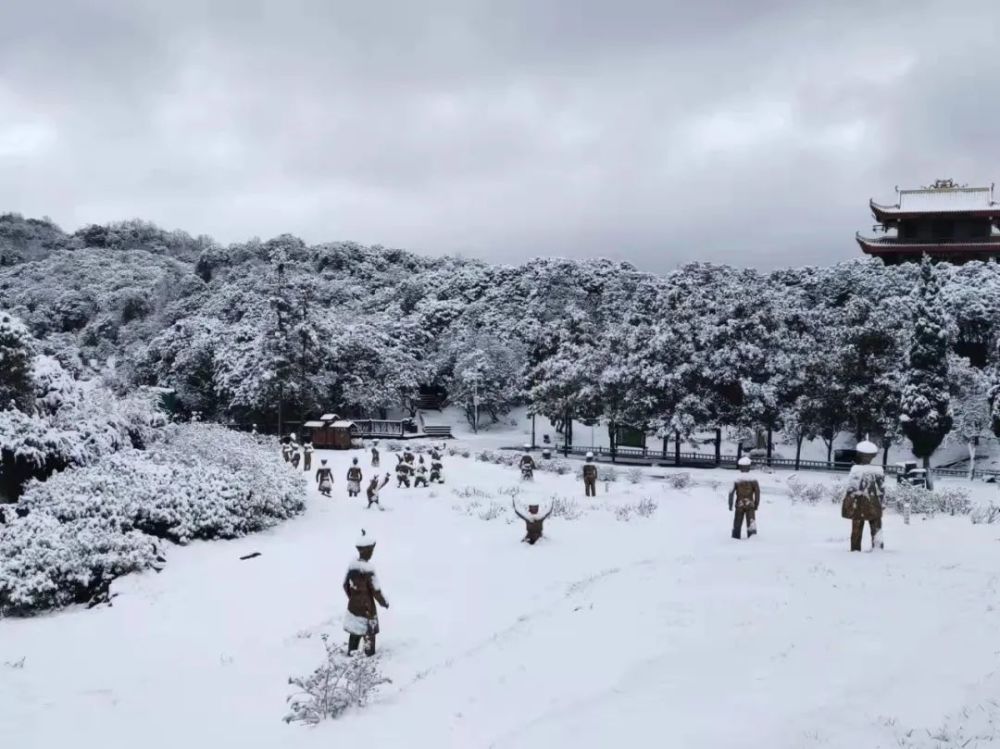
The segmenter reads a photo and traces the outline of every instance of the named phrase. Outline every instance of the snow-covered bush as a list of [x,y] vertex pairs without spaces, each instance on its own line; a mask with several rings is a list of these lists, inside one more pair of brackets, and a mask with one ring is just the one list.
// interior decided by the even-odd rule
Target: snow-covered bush
[[[616,482],[618,478],[618,473],[616,468],[612,465],[599,466],[599,472],[598,479],[602,482]],[[580,472],[580,477],[582,477],[582,466]]]
[[974,508],[970,514],[970,519],[973,524],[993,524],[1000,521],[1000,506],[991,502],[987,505],[982,505]]
[[828,501],[834,503],[840,502],[843,498],[844,488],[841,483],[832,484],[816,483],[805,483],[795,474],[791,474],[786,481],[792,502],[802,502],[808,504],[816,504],[822,501]]
[[392,682],[380,673],[380,660],[378,655],[370,657],[355,657],[347,654],[343,647],[331,643],[327,634],[321,635],[326,659],[313,673],[303,677],[291,677],[288,683],[299,690],[287,699],[289,710],[283,720],[288,723],[296,722],[314,725],[325,719],[337,718],[346,710],[352,707],[364,707],[380,686]]
[[550,500],[551,516],[565,520],[577,520],[583,513],[583,509],[578,501],[571,500],[563,497],[553,496]]
[[643,478],[643,472],[641,468],[637,467],[631,467],[626,472],[626,477],[629,483],[634,484],[640,484]]
[[121,451],[92,466],[60,472],[43,482],[32,482],[21,499],[21,504],[33,511],[45,511],[64,523],[98,517],[108,529],[125,533],[134,530],[183,544],[193,539],[231,538],[266,529],[304,509],[305,483],[301,474],[289,472],[275,449],[262,448],[251,436],[208,424],[171,425],[150,449]]
[[635,503],[622,504],[615,506],[614,513],[617,520],[622,521],[629,521],[635,515],[640,517],[649,518],[655,513],[658,508],[658,503],[649,497],[645,497]]
[[209,424],[186,424],[167,427],[147,450],[124,449],[90,465],[58,472],[45,481],[32,481],[22,496],[18,507],[28,510],[28,515],[0,528],[0,613],[21,614],[90,599],[117,576],[152,566],[160,561],[156,549],[157,538],[183,543],[192,539],[230,538],[268,528],[304,509],[305,480],[301,474],[288,471],[273,444],[261,444],[258,438]]
[[625,504],[614,507],[614,513],[617,520],[626,522],[630,520],[635,510],[634,506],[630,504]]
[[942,488],[931,490],[906,484],[895,484],[887,487],[886,496],[886,506],[902,512],[905,504],[909,504],[911,513],[933,515],[937,513],[945,513],[951,515],[962,515],[969,514],[972,510],[973,506],[966,489],[955,487]]
[[91,517],[65,523],[45,512],[35,512],[0,527],[0,615],[25,615],[35,611],[89,601],[106,590],[111,581],[118,576],[156,566],[164,560],[159,554],[154,539],[136,530],[124,531],[109,528],[102,517]]
[[496,519],[505,516],[508,511],[509,507],[506,503],[500,503],[492,500],[487,507],[477,510],[476,514],[481,520],[488,521]]
[[464,486],[466,487],[452,489],[452,493],[461,498],[480,498],[489,499],[493,497],[491,493],[474,486]]
[[683,489],[689,487],[692,483],[692,478],[689,472],[680,472],[678,473],[671,473],[667,475],[667,481],[670,486],[675,489]]

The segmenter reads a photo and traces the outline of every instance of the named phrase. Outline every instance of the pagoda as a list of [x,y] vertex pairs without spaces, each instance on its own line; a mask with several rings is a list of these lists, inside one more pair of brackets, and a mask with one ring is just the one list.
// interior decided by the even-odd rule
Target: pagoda
[[943,179],[918,189],[896,189],[897,199],[894,205],[882,205],[870,199],[870,208],[877,223],[873,230],[882,235],[870,238],[856,234],[857,241],[864,253],[880,257],[887,263],[919,261],[924,253],[936,260],[960,263],[972,260],[988,260],[1000,257],[1000,205],[994,200],[993,186],[977,187],[956,184],[953,180]]

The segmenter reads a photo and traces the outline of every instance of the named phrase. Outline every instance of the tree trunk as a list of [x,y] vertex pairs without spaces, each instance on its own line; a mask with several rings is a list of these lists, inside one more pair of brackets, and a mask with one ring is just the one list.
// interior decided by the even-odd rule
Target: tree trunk
[[613,464],[616,460],[617,445],[616,442],[616,424],[613,420],[608,422],[609,441],[611,457],[611,461]]
[[767,464],[770,468],[771,465],[773,448],[773,428],[769,425],[767,429],[767,437],[766,448],[767,452],[766,457]]
[[827,462],[828,464],[832,463],[833,439],[830,439],[827,443]]
[[715,463],[718,467],[721,463],[721,450],[722,432],[721,428],[715,428]]
[[923,466],[925,470],[926,480],[928,489],[933,489],[933,481],[931,472],[930,467],[930,456],[924,456],[922,460],[923,460]]
[[800,462],[801,450],[804,439],[804,435],[800,433],[797,437],[796,444],[795,469],[797,472],[800,467]]
[[968,447],[970,458],[970,464],[969,479],[974,481],[975,473],[976,447],[976,440],[970,440]]
[[665,462],[667,458],[668,443],[668,439],[665,434],[662,438],[662,458]]
[[891,444],[891,440],[885,439],[883,447],[883,456],[882,465],[884,470],[887,466],[888,454]]
[[679,466],[680,464],[681,433],[678,430],[675,434],[675,454],[674,458],[675,466]]

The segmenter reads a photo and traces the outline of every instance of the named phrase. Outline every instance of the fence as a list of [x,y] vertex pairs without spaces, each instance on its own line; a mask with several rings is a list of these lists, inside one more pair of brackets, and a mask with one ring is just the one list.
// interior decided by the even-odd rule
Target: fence
[[[598,460],[627,463],[632,462],[683,467],[705,468],[718,467],[735,467],[739,456],[731,454],[721,454],[717,460],[715,454],[686,451],[677,452],[670,450],[652,450],[648,448],[618,447],[614,451],[606,447],[593,447],[556,445],[553,451],[566,455],[584,455],[591,451]],[[756,462],[773,467],[804,471],[812,470],[847,473],[853,464],[849,462],[834,462],[810,460],[798,460],[798,466],[793,458],[772,457],[770,460],[763,458]],[[931,471],[934,475],[947,477],[970,478],[969,470],[931,467]],[[975,469],[972,478],[1000,478],[1000,470]],[[899,470],[898,466],[890,464],[885,467],[887,475],[895,475]]]

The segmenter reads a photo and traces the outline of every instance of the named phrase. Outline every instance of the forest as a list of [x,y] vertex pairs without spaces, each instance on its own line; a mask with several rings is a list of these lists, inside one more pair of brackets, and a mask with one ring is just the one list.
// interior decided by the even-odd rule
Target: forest
[[660,277],[614,261],[540,258],[516,267],[457,257],[427,257],[396,249],[343,242],[310,245],[291,235],[227,245],[138,221],[88,226],[68,235],[49,220],[0,215],[0,308],[21,320],[44,354],[81,379],[98,373],[119,396],[146,385],[173,389],[177,414],[276,431],[279,406],[288,420],[333,411],[356,416],[415,409],[422,392],[444,393],[448,403],[471,409],[473,384],[478,384],[481,410],[497,418],[520,404],[560,425],[568,419],[635,426],[681,440],[707,430],[755,431],[791,441],[820,438],[831,448],[838,433],[870,436],[885,447],[909,438],[917,455],[928,456],[947,438],[972,445],[991,433],[1000,326],[1000,270],[995,263],[886,265],[864,257],[826,267],[789,268],[767,272],[697,262]]

